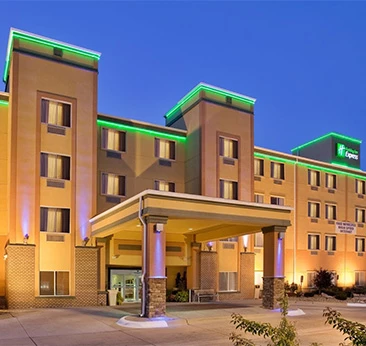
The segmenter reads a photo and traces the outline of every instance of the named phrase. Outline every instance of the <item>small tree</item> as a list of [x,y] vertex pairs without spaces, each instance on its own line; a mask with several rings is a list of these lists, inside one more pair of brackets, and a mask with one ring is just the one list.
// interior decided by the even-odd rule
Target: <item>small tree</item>
[[318,270],[316,270],[316,273],[314,279],[314,284],[317,288],[320,294],[321,292],[321,290],[329,288],[333,285],[334,274],[330,271],[321,268]]
[[[236,329],[239,329],[251,334],[261,336],[266,339],[270,339],[272,343],[268,345],[285,346],[298,346],[300,345],[298,340],[295,325],[287,319],[288,309],[288,299],[286,294],[280,302],[282,318],[278,327],[274,327],[268,323],[262,323],[245,319],[239,314],[232,314],[232,319],[231,323],[235,324]],[[252,341],[234,333],[231,333],[229,339],[233,342],[234,346],[256,346]]]
[[[328,307],[323,310],[323,315],[326,319],[325,324],[330,324],[336,329],[340,331],[345,335],[347,335],[344,341],[350,341],[351,345],[358,346],[362,346],[366,345],[366,326],[360,323],[347,320],[343,318],[339,312]],[[344,345],[343,343],[339,345]]]

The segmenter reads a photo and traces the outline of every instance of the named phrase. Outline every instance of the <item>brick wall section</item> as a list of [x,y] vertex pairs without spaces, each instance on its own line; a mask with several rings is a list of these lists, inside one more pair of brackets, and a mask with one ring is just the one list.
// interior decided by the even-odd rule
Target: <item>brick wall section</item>
[[279,307],[279,303],[278,302],[284,295],[284,278],[270,277],[263,277],[263,300],[262,304],[264,308],[271,309],[277,308]]
[[44,308],[53,308],[83,306],[94,306],[105,302],[105,297],[98,300],[97,279],[97,253],[98,249],[93,247],[75,247],[75,296],[59,297],[44,297],[36,296],[35,289],[35,255],[36,247],[33,245],[9,244],[6,249],[8,256],[6,263],[6,293],[7,305],[9,309]]
[[254,284],[255,254],[250,252],[244,252],[240,254],[240,283],[239,292],[225,293],[219,293],[220,300],[231,300],[250,299],[254,299],[255,288]]
[[94,247],[75,247],[75,295],[77,299],[77,304],[80,306],[93,306],[98,305],[98,248]]
[[24,309],[34,307],[35,267],[35,245],[12,244],[8,244],[6,248],[6,252],[8,256],[6,260],[6,293],[7,305],[9,309]]
[[218,273],[218,256],[217,252],[202,251],[200,254],[200,289],[213,289],[217,292],[218,286],[217,288]]
[[147,295],[145,311],[146,317],[150,318],[162,316],[165,316],[166,310],[166,278],[147,278]]

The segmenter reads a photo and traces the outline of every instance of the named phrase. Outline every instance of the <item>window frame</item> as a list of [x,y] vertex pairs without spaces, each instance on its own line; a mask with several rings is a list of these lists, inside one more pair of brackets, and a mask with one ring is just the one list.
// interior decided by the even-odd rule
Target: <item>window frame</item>
[[[239,156],[239,140],[228,136],[224,136],[220,135],[219,138],[219,155],[220,157],[229,158],[234,160],[238,160]],[[234,144],[233,145],[233,155],[231,156],[227,156],[224,154],[225,148],[224,144],[225,140],[231,141],[232,143],[236,143],[236,148]]]
[[[72,119],[73,109],[73,105],[71,102],[65,101],[61,101],[61,100],[43,96],[41,96],[40,99],[40,113],[41,123],[44,124],[67,129],[72,128]],[[42,112],[43,112],[43,108],[42,106],[43,102],[42,101],[44,100],[50,102],[56,102],[56,103],[64,105],[64,104],[69,106],[70,107],[69,118],[69,126],[65,125],[54,124],[47,121],[48,122],[43,121],[44,119]]]
[[[232,200],[238,200],[239,189],[238,182],[233,180],[221,179],[219,179],[219,194],[220,198],[222,198]],[[225,182],[231,183],[233,184],[233,196],[232,198],[228,197],[224,197],[224,186]],[[234,188],[235,186],[236,188],[235,190]]]
[[[264,202],[264,194],[258,193],[254,193],[254,202],[257,203],[263,204]],[[258,196],[262,197],[262,202],[258,202],[256,197]]]
[[[154,157],[155,157],[162,160],[171,161],[176,161],[177,153],[177,141],[167,139],[163,138],[155,137],[154,140]],[[160,154],[160,141],[168,142],[169,144],[169,158],[161,157]],[[174,144],[174,157],[173,158],[170,156],[173,156],[171,153],[171,144]],[[159,145],[156,144],[159,143]]]
[[[279,196],[271,195],[270,198],[270,203],[271,205],[284,206],[285,204],[285,198],[283,196]],[[282,200],[283,202],[283,204],[273,203],[272,202],[272,198],[279,200]]]
[[[43,178],[55,180],[66,181],[71,181],[71,175],[72,171],[71,166],[72,162],[71,161],[71,157],[70,155],[58,154],[60,153],[47,152],[41,151],[40,156],[40,176]],[[69,160],[69,170],[68,174],[69,178],[58,178],[50,177],[47,175],[41,175],[43,174],[42,163],[42,154],[47,155],[47,162],[48,160],[48,156],[50,155],[58,157],[64,158],[68,158]],[[62,172],[63,170],[63,165],[61,168]],[[48,174],[48,172],[45,172],[45,174]]]
[[[308,169],[308,185],[316,187],[320,187],[321,183],[321,178],[320,171],[319,171],[312,169]],[[316,183],[314,184],[312,184],[312,178],[311,174],[312,172],[316,173]]]
[[[39,272],[39,295],[43,297],[67,297],[71,295],[70,290],[70,271],[64,270],[43,270]],[[53,272],[53,287],[54,293],[53,295],[45,294],[41,294],[41,281],[42,283],[41,277],[41,273],[45,273],[47,272]],[[57,294],[57,273],[61,273],[60,272],[64,273],[68,273],[68,284],[69,282],[68,289],[68,294]]]
[[[285,180],[285,164],[280,162],[272,161],[271,160],[270,170],[271,178],[278,180]],[[274,177],[275,169],[274,169],[276,165],[279,165],[280,169],[280,177]]]
[[[355,222],[358,223],[366,223],[366,210],[365,208],[357,207],[356,205],[355,210]],[[362,220],[360,221],[358,217],[358,211],[362,211]]]
[[[112,129],[108,127],[103,126],[101,129],[100,136],[101,144],[100,146],[102,150],[112,152],[121,153],[125,153],[127,150],[127,133],[128,132],[115,129]],[[119,134],[123,134],[123,148],[120,150],[111,149],[106,147],[104,147],[105,140],[104,138],[105,132],[106,130],[108,134],[110,132],[108,131],[118,132]],[[107,146],[108,144],[108,136],[107,138]]]
[[[360,253],[362,253],[366,252],[366,238],[364,237],[356,236],[355,239],[355,252]],[[361,240],[361,251],[359,248],[358,244],[358,240]]]
[[[324,246],[325,251],[332,252],[338,251],[337,250],[337,239],[336,235],[332,234],[325,234],[324,241],[325,241]],[[335,240],[332,243],[332,247],[330,250],[328,247],[328,243],[327,239],[329,238]]]
[[[41,205],[40,208],[40,222],[39,227],[40,225],[40,230],[38,230],[42,233],[53,234],[71,234],[71,208],[64,208],[60,207],[48,206]],[[68,210],[68,230],[67,232],[63,232],[62,229],[64,229],[63,223],[61,223],[61,232],[51,231],[47,230],[48,218],[48,212],[47,213],[47,220],[45,230],[42,230],[42,209],[48,209],[46,210],[49,211],[51,209],[55,209],[57,213],[57,210],[61,210],[61,219],[63,218],[62,213],[63,210]]]
[[[365,195],[366,193],[366,181],[364,180],[359,179],[355,179],[355,193],[362,195]],[[359,184],[357,183],[361,183],[361,190],[362,190],[360,193],[359,188]]]
[[[321,203],[316,201],[309,201],[308,199],[308,206],[307,204],[308,211],[307,215],[309,215],[307,216],[313,219],[319,219],[321,216]],[[317,209],[316,207],[317,213],[319,215],[313,216],[311,214],[311,210],[310,205],[313,204],[317,205]]]
[[[263,177],[264,175],[264,159],[254,158],[254,172],[254,176]],[[256,173],[256,165],[255,163],[258,162],[259,162],[259,173],[260,174]]]
[[[237,271],[235,272],[234,270],[233,272],[229,271],[224,271],[220,272],[219,270],[219,275],[218,281],[219,287],[219,292],[237,292],[238,290],[238,276],[239,276]],[[223,290],[220,288],[223,288],[219,285],[221,285],[220,278],[221,280],[221,276],[220,274],[227,274],[227,289]],[[230,282],[232,278],[230,278],[230,273],[234,273],[233,278],[234,276],[235,280],[234,282]],[[230,286],[236,286],[232,289],[228,289],[232,287]]]
[[[321,240],[320,233],[316,233],[310,232],[308,233],[307,234],[307,250],[312,251],[319,251],[321,247]],[[316,239],[317,239],[315,248],[312,248],[311,245],[311,237],[316,237]]]
[[[329,173],[325,173],[325,187],[329,189],[337,189],[337,175],[335,174]],[[333,186],[330,186],[328,178],[331,176],[335,177],[334,178],[333,182]]]
[[[325,203],[325,218],[328,220],[337,220],[337,205],[335,204],[329,203]],[[329,213],[328,208],[333,208],[333,218],[331,218],[329,217]]]
[[[168,181],[164,180],[158,180],[158,179],[154,181],[154,189],[158,191],[171,192],[176,192],[175,189],[176,185],[175,182]],[[160,187],[160,183],[163,183],[168,184],[168,191],[166,190],[156,189],[158,183]],[[173,186],[173,190],[171,190],[171,186]]]
[[[102,173],[101,171],[100,182],[100,193],[102,196],[119,197],[126,197],[126,189],[127,183],[126,185],[127,178],[126,176],[118,174],[118,173],[107,172],[103,171]],[[118,194],[118,195],[113,194],[103,193],[103,175],[113,175],[119,177],[117,178],[123,177],[124,183],[123,192],[125,193],[122,195]],[[118,186],[118,190],[120,191],[120,186]],[[108,184],[106,187],[108,192]]]

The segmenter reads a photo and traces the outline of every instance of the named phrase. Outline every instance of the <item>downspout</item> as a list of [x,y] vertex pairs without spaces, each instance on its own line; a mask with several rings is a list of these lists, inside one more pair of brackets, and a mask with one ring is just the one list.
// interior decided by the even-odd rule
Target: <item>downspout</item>
[[297,205],[297,172],[298,156],[297,154],[296,160],[294,164],[294,204],[293,208],[294,212],[293,237],[293,282],[296,283],[296,275],[297,255]]
[[143,250],[142,265],[142,287],[141,312],[140,317],[144,317],[146,312],[145,306],[146,304],[146,283],[145,281],[147,265],[147,246],[146,242],[147,238],[147,227],[145,222],[142,216],[143,207],[142,204],[142,196],[140,196],[139,199],[139,208],[138,217],[143,227],[143,245],[142,252]]

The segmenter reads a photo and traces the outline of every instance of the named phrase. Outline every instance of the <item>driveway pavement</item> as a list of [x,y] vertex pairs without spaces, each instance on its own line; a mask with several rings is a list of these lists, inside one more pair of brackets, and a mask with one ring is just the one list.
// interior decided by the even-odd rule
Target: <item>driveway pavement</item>
[[[183,303],[179,304],[169,303],[167,309],[168,321],[168,328],[150,328],[133,329],[119,326],[116,322],[122,317],[127,316],[132,320],[139,320],[136,316],[141,311],[138,304],[126,304],[116,307],[100,307],[80,308],[16,310],[0,312],[0,345],[15,345],[19,346],[42,345],[99,345],[148,346],[157,345],[191,346],[232,345],[228,339],[229,334],[235,329],[230,323],[230,317],[233,312],[243,314],[246,318],[278,324],[281,316],[278,311],[263,310],[260,305],[261,301],[247,300],[238,302],[224,302],[193,304]],[[288,317],[295,322],[302,345],[308,345],[312,342],[318,342],[326,346],[334,346],[343,341],[342,334],[325,325],[322,315],[323,307],[330,306],[341,312],[344,317],[366,324],[366,307],[347,307],[346,303],[330,302],[313,302],[290,301],[290,309],[295,312],[302,310],[304,315]],[[255,339],[257,345],[267,345],[262,339]]]

